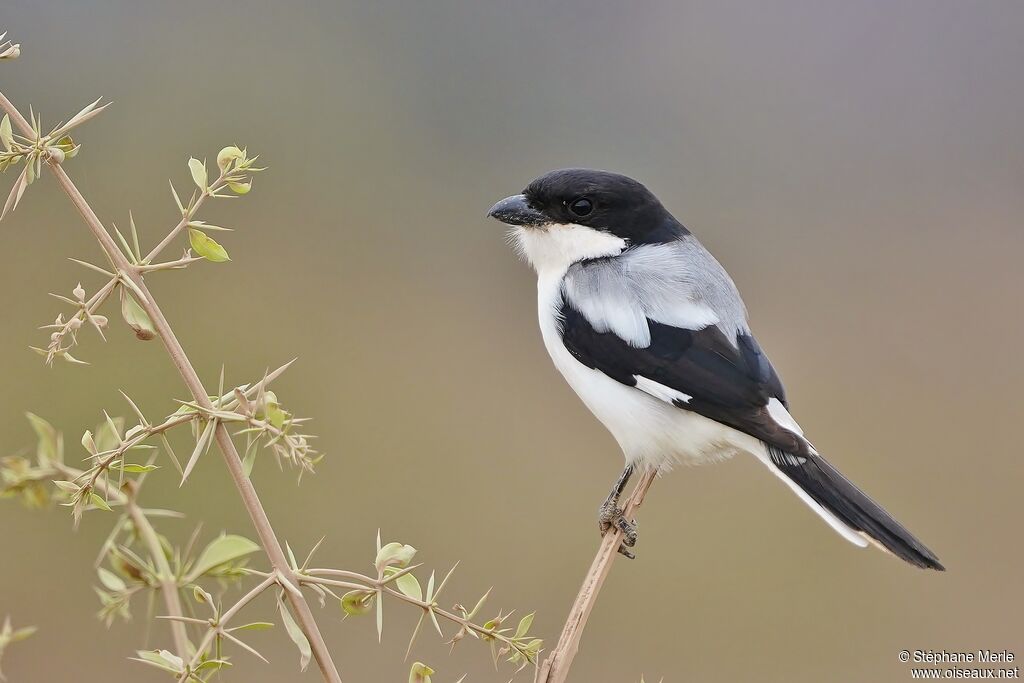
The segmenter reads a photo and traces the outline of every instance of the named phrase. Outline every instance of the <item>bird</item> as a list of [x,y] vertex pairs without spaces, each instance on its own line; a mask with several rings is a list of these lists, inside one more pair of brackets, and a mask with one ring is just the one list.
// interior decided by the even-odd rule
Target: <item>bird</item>
[[678,464],[703,464],[742,454],[758,459],[843,538],[861,548],[873,545],[917,567],[944,571],[938,557],[896,520],[827,461],[810,442],[794,418],[780,377],[750,330],[746,307],[731,277],[710,252],[643,184],[629,177],[600,169],[568,168],[549,172],[531,181],[521,193],[504,198],[491,207],[487,216],[509,226],[509,241],[536,273],[538,315],[542,341],[557,370],[596,418],[610,431],[624,454],[626,465],[598,511],[600,531],[623,530],[620,552],[633,559],[637,522],[625,518],[618,500],[634,471],[655,469],[660,475]]

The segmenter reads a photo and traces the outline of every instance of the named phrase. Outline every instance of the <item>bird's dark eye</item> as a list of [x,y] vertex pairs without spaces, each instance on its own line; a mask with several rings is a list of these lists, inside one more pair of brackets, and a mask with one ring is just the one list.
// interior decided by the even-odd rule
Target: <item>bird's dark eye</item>
[[593,210],[593,204],[591,200],[585,197],[581,197],[570,202],[569,209],[573,214],[580,217],[584,217],[590,214]]

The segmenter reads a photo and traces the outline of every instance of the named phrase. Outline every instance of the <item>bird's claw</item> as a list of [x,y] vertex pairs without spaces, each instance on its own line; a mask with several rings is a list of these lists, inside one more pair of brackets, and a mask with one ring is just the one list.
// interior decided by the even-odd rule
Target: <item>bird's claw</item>
[[620,515],[616,520],[616,525],[624,534],[622,544],[630,548],[635,546],[637,541],[637,520],[628,520],[624,517]]
[[600,531],[602,535],[619,530],[623,533],[623,539],[618,549],[619,553],[630,559],[635,559],[635,555],[630,549],[637,543],[637,520],[627,520],[624,516],[624,510],[617,505],[617,501],[608,500],[599,509],[598,521]]
[[602,535],[606,534],[612,527],[616,519],[621,518],[624,510],[618,506],[616,500],[608,499],[599,507],[598,514],[598,518],[599,530]]

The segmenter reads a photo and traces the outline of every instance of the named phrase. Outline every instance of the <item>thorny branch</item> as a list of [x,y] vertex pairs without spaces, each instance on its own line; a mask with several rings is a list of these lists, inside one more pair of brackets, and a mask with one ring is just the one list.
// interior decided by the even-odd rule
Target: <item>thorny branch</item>
[[[154,329],[197,404],[208,411],[214,409],[208,393],[158,304],[150,292],[137,265],[131,263],[118,247],[96,214],[60,164],[63,159],[54,154],[46,154],[45,164],[81,215],[123,283],[130,288],[152,323]],[[218,423],[214,429],[214,438],[220,449],[232,480],[244,504],[263,547],[274,569],[290,580],[294,579],[283,550],[255,489],[243,470],[242,461],[225,426]],[[307,601],[301,593],[288,593],[287,598],[295,614],[296,621],[310,643],[313,655],[326,681],[330,683],[341,683],[341,676],[331,656]],[[0,105],[25,138],[40,139],[34,128],[6,96],[0,93]],[[180,232],[188,222],[184,216],[173,232]],[[199,199],[210,195],[209,191],[204,191]],[[26,174],[31,166],[26,164]],[[36,163],[42,163],[42,155]]]
[[[137,479],[125,481],[121,486],[115,486],[104,478],[95,482],[95,487],[106,501],[123,508],[138,537],[143,541],[155,569],[154,577],[168,613],[182,614],[178,584],[156,532],[143,509],[136,502],[145,474]],[[88,472],[68,465],[64,462],[62,441],[46,422],[30,414],[30,419],[40,435],[41,442],[50,442],[40,450],[39,462],[33,468],[20,458],[7,458],[2,462],[3,485],[0,492],[7,493],[23,491],[33,483],[56,482],[86,479]],[[188,639],[183,626],[177,623],[171,630],[177,653],[185,653],[189,651]],[[101,552],[98,565],[110,549],[114,539],[121,529],[125,516],[116,523],[114,530]]]
[[[50,365],[56,357],[80,364],[68,351],[77,344],[77,332],[88,323],[102,336],[109,320],[97,312],[113,293],[120,292],[123,317],[141,340],[159,337],[193,398],[158,425],[149,422],[131,399],[125,396],[140,421],[127,431],[107,415],[103,441],[86,432],[82,440],[92,466],[83,470],[64,465],[62,457],[44,461],[26,476],[25,465],[16,465],[16,487],[31,481],[52,481],[73,509],[76,523],[85,509],[122,507],[124,512],[101,553],[101,561],[108,550],[130,565],[129,574],[144,583],[130,585],[103,568],[97,569],[102,583],[119,595],[102,597],[108,620],[119,612],[127,617],[127,600],[145,585],[161,591],[177,654],[162,650],[139,652],[138,660],[174,674],[182,681],[205,682],[210,674],[231,663],[220,657],[223,640],[263,657],[232,632],[271,625],[263,622],[231,627],[227,625],[240,610],[273,585],[280,587],[279,612],[289,636],[300,650],[302,668],[315,657],[325,680],[341,682],[301,588],[337,598],[347,615],[364,614],[376,605],[378,634],[382,626],[382,602],[385,595],[421,609],[421,617],[410,639],[408,655],[427,616],[443,638],[439,617],[460,627],[449,642],[453,645],[467,635],[490,643],[494,659],[505,658],[521,669],[536,662],[543,641],[528,635],[534,614],[521,618],[514,629],[503,625],[513,614],[501,612],[481,625],[473,620],[490,594],[489,590],[470,611],[458,604],[449,612],[436,602],[455,568],[435,587],[435,574],[430,575],[425,595],[409,564],[415,549],[398,543],[377,544],[377,578],[336,569],[307,569],[315,548],[300,568],[289,547],[285,556],[248,477],[255,445],[261,444],[303,471],[311,471],[321,457],[295,428],[304,421],[283,411],[268,386],[288,365],[268,374],[259,382],[224,393],[223,371],[217,397],[208,394],[143,279],[148,272],[184,268],[200,260],[228,261],[227,252],[205,232],[224,229],[194,218],[207,198],[249,192],[251,180],[245,174],[259,171],[243,150],[226,146],[218,156],[219,177],[208,183],[205,163],[192,158],[188,164],[198,191],[184,203],[171,185],[182,218],[144,258],[133,217],[130,221],[132,243],[114,226],[122,251],[60,165],[80,150],[66,133],[102,111],[98,100],[46,135],[35,114],[29,122],[0,92],[0,107],[7,113],[0,126],[0,171],[20,162],[25,165],[1,213],[13,210],[45,164],[78,210],[109,261],[110,269],[71,259],[108,278],[103,286],[88,298],[80,283],[70,297],[52,295],[75,309],[66,321],[62,315],[44,329],[53,330],[48,348],[38,350]],[[152,437],[159,437],[185,481],[198,458],[216,441],[272,567],[267,573],[224,564],[223,549],[232,546],[230,558],[239,558],[258,548],[245,538],[220,536],[196,560],[170,553],[136,500],[143,477],[156,465],[127,463],[128,452],[143,448]],[[224,612],[194,579],[213,570],[263,576],[262,582]],[[190,423],[198,444],[183,468],[166,439],[166,431]],[[196,601],[209,605],[214,615],[205,620],[184,616],[180,588],[192,583]],[[154,263],[157,256],[186,229],[197,256],[188,251],[179,259]],[[132,529],[151,557],[148,565],[124,545],[110,550],[122,529]],[[228,430],[234,423],[249,442],[242,459]],[[433,670],[418,662],[413,665],[409,680],[429,681]],[[207,626],[197,648],[188,643],[188,624]],[[351,589],[339,598],[332,588]],[[135,479],[125,477],[126,472],[142,475]],[[119,471],[115,484],[110,470]]]
[[[272,586],[278,583],[278,578],[277,574],[271,574],[222,614],[218,614],[215,608],[213,618],[205,622],[198,620],[188,619],[187,621],[209,624],[209,627],[179,678],[180,683],[187,681],[202,663],[204,658],[217,638],[229,638],[235,643],[248,650],[265,661],[263,657],[232,635],[227,626],[239,611]],[[187,619],[172,617],[168,617],[175,622],[182,623]]]

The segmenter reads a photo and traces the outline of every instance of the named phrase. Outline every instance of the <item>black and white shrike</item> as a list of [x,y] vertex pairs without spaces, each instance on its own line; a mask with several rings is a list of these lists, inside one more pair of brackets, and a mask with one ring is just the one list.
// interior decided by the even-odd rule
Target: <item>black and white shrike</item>
[[780,378],[748,328],[746,308],[730,276],[700,242],[641,183],[619,174],[585,169],[563,169],[536,178],[523,192],[495,203],[488,215],[512,227],[510,240],[538,275],[538,313],[543,342],[555,365],[584,403],[615,437],[625,455],[626,468],[600,511],[602,530],[614,525],[624,530],[626,547],[635,544],[635,524],[623,518],[617,501],[632,471],[641,468],[669,469],[674,463],[706,463],[743,453],[755,456],[845,539],[862,548],[872,544],[918,567],[943,570],[937,557],[897,521],[826,461],[806,438],[792,416]]

